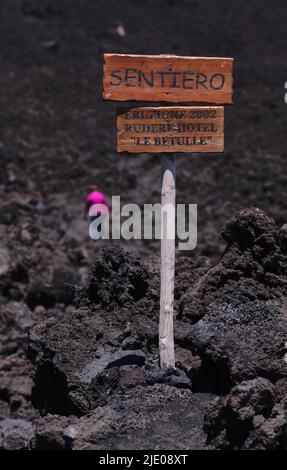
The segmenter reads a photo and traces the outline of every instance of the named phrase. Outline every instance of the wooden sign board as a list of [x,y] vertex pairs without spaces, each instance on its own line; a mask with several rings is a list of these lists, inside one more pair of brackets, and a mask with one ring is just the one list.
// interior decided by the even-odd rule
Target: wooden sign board
[[103,98],[109,100],[123,101],[134,100],[168,102],[196,102],[221,104],[232,103],[233,65],[233,58],[190,57],[167,55],[137,55],[115,54],[104,54]]
[[132,153],[153,153],[182,152],[186,153],[199,152],[224,152],[224,107],[213,107],[199,106],[197,107],[143,107],[121,110],[118,111],[117,125],[117,151],[122,152],[126,151]]

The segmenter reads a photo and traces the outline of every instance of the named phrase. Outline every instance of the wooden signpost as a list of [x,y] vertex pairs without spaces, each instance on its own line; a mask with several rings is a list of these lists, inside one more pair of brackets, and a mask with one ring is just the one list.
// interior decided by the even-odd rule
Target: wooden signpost
[[[160,364],[162,368],[175,368],[173,326],[175,246],[176,157],[168,153],[187,153],[224,152],[224,108],[220,106],[167,106],[165,107],[138,107],[118,110],[117,127],[117,151],[133,153],[163,153],[162,160],[161,195],[162,220],[161,257],[161,278],[159,340]],[[232,103],[233,58],[182,57],[169,55],[150,56],[146,55],[104,54],[103,99],[125,101],[132,100],[180,103],[205,102],[217,104]],[[168,207],[171,214],[166,213],[164,207]],[[172,224],[166,215],[171,215]]]

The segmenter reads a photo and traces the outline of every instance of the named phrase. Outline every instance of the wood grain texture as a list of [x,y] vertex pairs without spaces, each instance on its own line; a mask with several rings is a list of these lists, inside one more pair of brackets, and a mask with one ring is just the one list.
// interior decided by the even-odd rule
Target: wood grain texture
[[175,263],[175,212],[176,190],[176,156],[162,156],[161,177],[161,196],[162,218],[161,260],[161,280],[160,303],[159,336],[159,344],[160,362],[161,368],[175,368],[174,336],[173,331],[174,289]]
[[115,54],[104,54],[103,95],[103,99],[120,101],[137,100],[143,101],[184,102],[190,103],[195,102],[222,104],[232,103],[233,71],[233,58],[189,57],[169,55],[137,55]]
[[220,106],[212,107],[203,106],[191,107],[179,107],[172,106],[168,107],[144,107],[118,110],[117,127],[117,152],[142,153],[161,153],[176,152],[191,153],[224,152],[224,108]]

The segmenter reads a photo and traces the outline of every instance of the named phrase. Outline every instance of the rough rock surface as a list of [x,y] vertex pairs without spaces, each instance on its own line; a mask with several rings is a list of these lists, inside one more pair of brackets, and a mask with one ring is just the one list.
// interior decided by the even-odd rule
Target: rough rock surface
[[27,335],[34,322],[34,318],[33,314],[26,305],[20,302],[9,302],[0,306],[0,408],[0,419],[31,419],[38,415],[36,410],[31,407],[31,395],[33,382],[30,376],[32,371],[32,365],[27,359],[26,355],[27,345]]
[[[195,283],[182,299],[182,318],[191,320],[192,324],[187,334],[181,335],[179,340],[202,358],[202,369],[199,373],[199,386],[218,393],[227,393],[233,384],[260,376],[265,377],[273,382],[287,376],[286,351],[287,325],[286,295],[287,283],[286,277],[287,263],[285,240],[285,229],[279,230],[273,220],[258,209],[246,209],[238,213],[229,221],[222,234],[227,243],[227,248],[220,262]],[[210,389],[213,382],[214,390]]]
[[[4,358],[0,364],[0,414],[3,419],[24,419],[37,429],[36,439],[31,441],[33,448],[122,448],[126,446],[144,448],[158,444],[159,448],[170,445],[169,436],[155,421],[147,433],[147,414],[155,414],[159,420],[160,407],[166,406],[165,412],[168,426],[178,437],[179,446],[200,448],[207,437],[206,446],[220,448],[286,448],[286,410],[285,395],[287,376],[286,349],[287,324],[286,307],[286,229],[278,227],[264,212],[253,208],[238,212],[227,224],[222,233],[227,247],[219,263],[210,268],[204,258],[178,257],[176,271],[175,318],[176,371],[160,370],[158,364],[158,328],[159,294],[158,259],[150,259],[149,265],[143,264],[138,257],[127,253],[116,243],[106,245],[93,267],[85,285],[81,287],[72,284],[64,311],[60,304],[29,307],[21,302],[6,302],[1,311],[4,319],[2,330],[7,341],[3,343]],[[29,330],[28,354],[33,366],[26,359],[25,338]],[[183,431],[180,416],[187,417]],[[138,417],[138,432],[134,432],[136,417]],[[117,425],[119,415],[123,428]],[[39,421],[39,412],[45,417]]]
[[[235,335],[235,321],[230,325],[235,346],[224,345],[218,329],[216,333],[217,350],[203,342],[208,335],[200,331],[194,345],[190,327],[207,315],[206,327],[215,328],[215,317],[211,318],[212,301],[220,311],[220,296],[225,307],[230,304],[229,297],[237,301],[235,312],[240,311],[240,333],[247,333],[242,324],[244,308],[256,319],[251,324],[260,335],[259,318],[253,312],[257,301],[270,327],[267,311],[270,304],[276,318],[285,303],[284,269],[280,269],[271,249],[271,260],[263,253],[254,264],[257,249],[259,254],[262,247],[257,236],[249,274],[247,255],[252,249],[234,251],[235,271],[231,257],[227,268],[221,265],[202,279],[210,262],[217,263],[226,246],[216,235],[228,218],[242,207],[260,206],[281,225],[285,223],[287,206],[286,137],[287,117],[282,77],[286,75],[286,2],[282,0],[273,5],[264,0],[222,2],[223,7],[214,8],[214,1],[165,0],[137,2],[129,0],[11,0],[0,2],[1,27],[0,32],[1,85],[0,169],[0,419],[21,419],[36,422],[40,412],[31,405],[31,384],[29,378],[33,368],[26,355],[26,336],[32,322],[60,325],[59,342],[63,336],[63,349],[56,347],[57,368],[66,374],[69,385],[74,384],[73,363],[78,367],[76,348],[71,343],[72,362],[68,356],[68,337],[64,337],[65,326],[76,344],[81,342],[81,326],[75,319],[80,309],[87,327],[92,329],[90,344],[104,347],[97,358],[88,350],[88,361],[92,364],[107,352],[142,350],[146,357],[144,365],[129,364],[107,369],[96,386],[97,404],[122,395],[125,390],[136,390],[137,384],[169,383],[174,391],[179,390],[173,382],[197,391],[214,391],[225,398],[241,379],[254,381],[254,373],[262,375],[278,390],[284,371],[279,361],[284,355],[284,345],[277,352],[266,342],[267,354],[255,338],[251,343],[260,348],[257,356],[249,349],[245,360],[240,334]],[[130,286],[126,288],[118,277],[122,291],[104,292],[102,280],[96,286],[105,300],[104,308],[99,304],[76,306],[66,284],[87,286],[89,270],[105,241],[94,242],[88,238],[88,221],[83,218],[83,199],[96,186],[108,196],[121,194],[122,202],[153,203],[160,200],[160,157],[151,155],[139,158],[129,158],[115,153],[115,139],[111,138],[116,104],[102,102],[101,97],[101,72],[103,52],[173,53],[187,56],[191,43],[201,56],[235,57],[235,105],[226,110],[226,148],[223,156],[218,157],[177,158],[177,202],[198,204],[198,247],[187,256],[177,253],[175,302],[176,322],[176,356],[178,375],[161,374],[157,367],[157,335],[159,251],[159,241],[134,240],[122,242],[123,246],[149,262],[149,278],[142,284],[149,294],[154,290],[154,300],[136,299],[142,288],[128,275]],[[280,233],[275,226],[276,241],[270,245],[279,248],[279,265],[286,248],[286,227]],[[49,376],[43,369],[32,396],[43,413],[46,407],[35,391]],[[39,348],[47,343],[47,362],[51,338],[39,326]],[[97,339],[98,328],[90,326],[89,316],[96,315],[103,331],[102,339]],[[234,315],[221,311],[221,326]],[[36,376],[43,363],[36,352]],[[268,428],[270,437],[277,430],[270,421]],[[81,384],[76,390],[85,398],[87,394]],[[70,408],[65,400],[61,413],[69,413]],[[199,261],[196,254],[209,256],[209,261]],[[52,395],[48,408],[53,409],[56,401]],[[230,358],[236,364],[235,374],[230,368]],[[240,227],[233,224],[232,239]],[[50,391],[57,393],[57,385],[52,382]],[[85,363],[83,350],[80,346],[80,359]],[[56,415],[55,420],[71,418]],[[142,269],[134,265],[135,275]],[[110,300],[115,307],[107,311]],[[268,365],[268,347],[272,356]],[[229,249],[223,258],[228,261]],[[80,331],[73,333],[72,325]]]
[[8,419],[0,421],[0,450],[30,450],[33,444],[33,440],[35,436],[34,426],[29,422],[24,420],[18,419]]
[[119,401],[109,405],[99,407],[92,412],[80,418],[72,417],[47,416],[39,422],[36,432],[36,446],[41,449],[50,448],[62,448],[78,450],[113,449],[121,450],[134,449],[201,449],[205,444],[205,435],[203,431],[203,414],[208,404],[213,399],[212,395],[204,394],[193,394],[187,390],[179,390],[166,385],[158,384],[154,386],[138,387],[128,392]]
[[35,384],[33,391],[33,404],[43,412],[47,412],[68,415],[72,414],[79,415],[85,414],[96,406],[108,403],[110,394],[123,393],[126,389],[139,384],[163,382],[175,385],[182,388],[190,388],[191,383],[183,368],[181,372],[162,374],[158,367],[157,348],[157,323],[159,304],[158,285],[148,281],[149,276],[146,268],[137,258],[127,254],[115,243],[105,248],[92,271],[87,288],[75,289],[75,301],[78,305],[78,309],[60,321],[52,318],[38,324],[31,330],[29,338],[29,355],[36,365]]
[[285,397],[280,396],[280,392],[276,391],[276,387],[267,379],[260,378],[246,381],[245,381],[233,388],[228,396],[219,398],[210,405],[205,418],[205,430],[208,436],[208,442],[218,449],[261,449],[278,450],[286,449],[287,441],[287,431],[286,424],[287,420],[286,381],[284,381]]

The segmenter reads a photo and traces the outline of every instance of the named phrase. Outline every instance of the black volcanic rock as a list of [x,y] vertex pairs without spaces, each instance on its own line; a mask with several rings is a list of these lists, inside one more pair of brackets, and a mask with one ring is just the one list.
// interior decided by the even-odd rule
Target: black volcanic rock
[[287,286],[286,276],[287,258],[280,245],[280,232],[273,220],[258,209],[247,209],[236,214],[227,224],[223,234],[228,244],[225,252],[220,262],[190,288],[183,301],[183,319],[190,319],[193,324],[185,336],[181,340],[195,353],[201,357],[202,362],[195,387],[217,393],[227,393],[233,384],[260,376],[268,378],[273,382],[287,376],[287,365],[284,359],[286,351],[287,323],[285,294]]
[[201,449],[205,444],[205,435],[203,431],[203,415],[208,405],[214,398],[209,394],[194,394],[189,390],[180,390],[165,384],[157,384],[153,386],[139,386],[129,391],[121,398],[108,405],[98,407],[90,413],[80,418],[49,415],[39,420],[36,430],[36,448],[41,449],[105,450],[115,449],[119,450],[140,449],[164,449],[171,448],[180,450],[185,449]]
[[[156,324],[148,312],[147,305],[151,306],[155,305],[154,294],[151,289],[147,293],[148,285],[147,280],[148,276],[146,268],[138,259],[128,255],[117,245],[111,244],[102,253],[91,272],[88,288],[78,292],[79,309],[58,321],[47,320],[40,322],[31,330],[29,340],[29,355],[36,364],[35,385],[33,392],[33,404],[42,411],[68,415],[72,414],[79,415],[84,414],[101,402],[107,390],[117,387],[122,373],[115,373],[112,369],[120,369],[125,366],[133,366],[142,367],[145,363],[147,344],[154,339],[151,331],[156,331]],[[137,349],[127,349],[127,339],[137,336]]]
[[[126,253],[116,244],[107,245],[92,268],[87,287],[75,289],[78,308],[58,319],[48,318],[39,322],[30,332],[29,353],[35,365],[34,386],[32,394],[33,405],[44,414],[51,413],[63,416],[84,416],[100,407],[113,406],[121,401],[126,393],[136,392],[139,387],[155,387],[160,384],[175,390],[186,389],[195,394],[213,394],[221,396],[205,423],[210,445],[231,448],[260,445],[267,440],[266,434],[273,421],[262,423],[260,434],[252,434],[255,425],[248,414],[275,420],[278,414],[281,421],[284,414],[277,399],[279,389],[287,378],[286,348],[287,320],[285,299],[286,289],[285,270],[287,265],[284,244],[284,229],[279,230],[274,221],[258,209],[247,209],[234,215],[226,225],[222,235],[227,244],[225,252],[218,264],[208,270],[204,261],[179,258],[177,270],[183,286],[178,292],[175,325],[176,360],[177,370],[162,372],[158,367],[158,316],[159,306],[158,273],[148,271],[138,258]],[[227,411],[234,406],[234,395],[240,398],[238,417]],[[247,415],[240,411],[249,396],[251,401]],[[261,396],[268,397],[266,407],[260,411]],[[235,437],[230,437],[229,426],[235,426]],[[274,442],[281,441],[285,435],[278,431],[280,436],[274,438]],[[254,400],[258,402],[251,414]]]
[[286,398],[280,398],[276,392],[276,388],[268,379],[258,378],[249,381],[245,381],[233,388],[228,396],[219,398],[210,405],[205,416],[205,431],[207,432],[208,440],[215,447],[221,449],[262,449],[277,450],[286,448],[287,440],[287,430],[286,426],[287,416],[287,405]]

